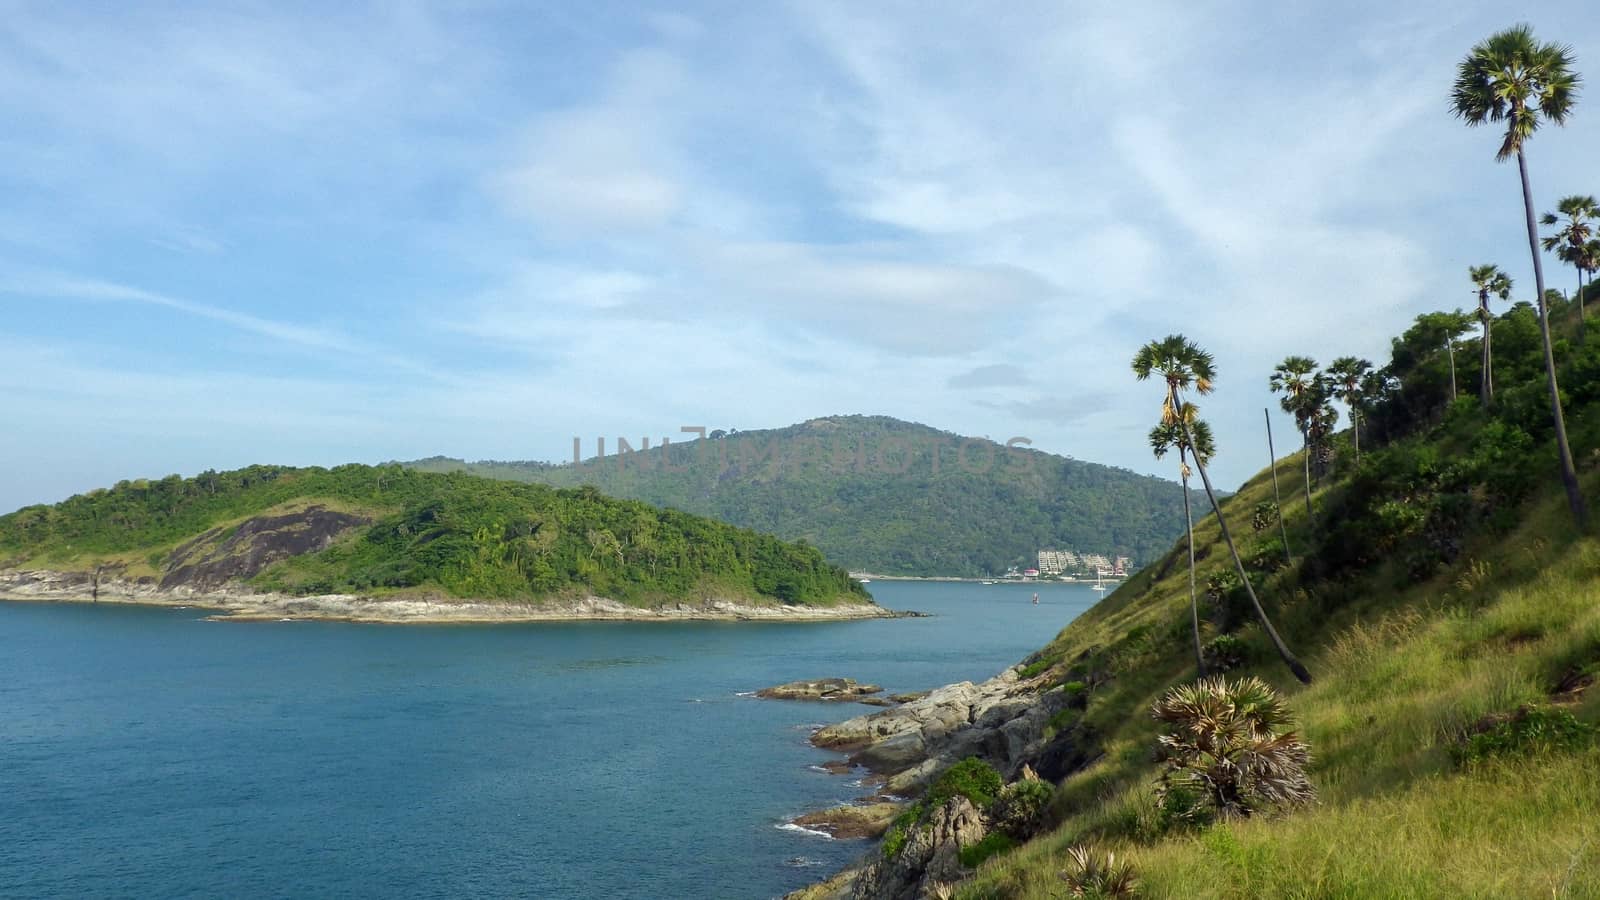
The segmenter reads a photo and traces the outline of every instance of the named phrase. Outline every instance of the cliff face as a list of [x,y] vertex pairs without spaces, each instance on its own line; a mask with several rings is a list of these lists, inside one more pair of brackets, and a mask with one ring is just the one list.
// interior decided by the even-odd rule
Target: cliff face
[[328,510],[320,505],[284,515],[254,517],[232,528],[214,528],[177,547],[169,557],[159,586],[164,592],[186,587],[201,591],[215,590],[230,582],[251,578],[273,563],[295,556],[317,552],[328,547],[339,537],[353,528],[370,523],[371,518]]

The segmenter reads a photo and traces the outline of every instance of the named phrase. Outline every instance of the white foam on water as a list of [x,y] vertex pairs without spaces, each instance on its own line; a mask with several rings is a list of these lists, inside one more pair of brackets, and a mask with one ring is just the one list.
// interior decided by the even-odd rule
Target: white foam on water
[[779,830],[790,831],[823,838],[830,840],[834,840],[833,836],[824,831],[808,828],[792,823],[783,823],[776,826]]

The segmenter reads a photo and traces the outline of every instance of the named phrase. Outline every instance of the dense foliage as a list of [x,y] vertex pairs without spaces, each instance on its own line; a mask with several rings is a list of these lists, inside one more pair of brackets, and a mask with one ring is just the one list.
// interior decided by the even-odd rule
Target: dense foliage
[[866,599],[864,590],[814,549],[673,510],[605,497],[591,486],[564,490],[454,474],[423,473],[402,468],[349,465],[330,469],[263,466],[186,478],[124,482],[49,506],[29,507],[0,518],[0,564],[12,566],[25,562],[139,561],[160,569],[175,546],[218,526],[228,526],[267,512],[319,504],[360,513],[372,520],[320,552],[284,560],[255,576],[257,585],[299,593],[435,590],[460,597],[512,599],[590,594],[635,603],[688,598],[769,599],[811,604]]
[[1032,565],[1037,549],[1057,548],[1150,560],[1183,531],[1182,494],[1176,483],[1119,469],[958,435],[886,417],[838,416],[773,430],[741,432],[696,441],[587,459],[581,466],[509,462],[476,462],[434,458],[408,464],[428,471],[467,471],[485,476],[566,486],[591,484],[611,495],[641,500],[812,543],[834,560],[855,569],[899,575],[995,575],[1014,565]]

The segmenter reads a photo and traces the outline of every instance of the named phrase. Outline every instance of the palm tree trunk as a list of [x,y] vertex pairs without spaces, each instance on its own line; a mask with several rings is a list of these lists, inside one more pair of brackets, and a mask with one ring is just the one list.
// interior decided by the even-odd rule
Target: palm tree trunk
[[1309,522],[1313,514],[1311,498],[1312,490],[1310,470],[1311,450],[1308,432],[1305,426],[1300,426],[1303,440],[1305,497],[1305,503]]
[[[1312,677],[1308,670],[1289,650],[1269,620],[1257,597],[1220,509],[1204,462],[1197,457],[1196,465],[1209,501],[1218,521],[1220,533],[1229,550],[1236,571],[1252,604],[1256,617],[1281,658],[1294,675],[1304,684],[1311,684]],[[1184,430],[1185,440],[1190,446],[1194,445],[1189,423],[1180,416],[1179,420]],[[1172,391],[1173,407],[1178,409],[1176,391]]]
[[1456,372],[1453,356],[1453,341],[1447,334],[1446,341],[1447,354],[1449,361],[1450,380],[1451,390],[1451,402],[1453,403],[1458,395]]
[[1189,472],[1187,464],[1184,459],[1184,450],[1180,447],[1180,470],[1185,512],[1189,571],[1189,591],[1191,603],[1192,625],[1198,674],[1202,679],[1206,674],[1199,622],[1196,582],[1196,566],[1193,525],[1188,482]]
[[1481,301],[1480,317],[1482,330],[1481,355],[1482,359],[1481,364],[1481,400],[1483,408],[1487,410],[1492,406],[1493,392],[1491,342],[1491,318],[1486,301]]
[[1575,265],[1578,270],[1578,283],[1576,297],[1578,309],[1578,341],[1580,345],[1584,343],[1586,323],[1584,313],[1583,280],[1583,272],[1582,268]]
[[1355,463],[1359,466],[1360,455],[1359,434],[1359,415],[1353,403],[1350,411],[1352,435],[1354,447]]
[[1534,269],[1544,357],[1563,484],[1567,494],[1571,511],[1580,530],[1586,530],[1587,514],[1570,449],[1561,405],[1544,293],[1545,289],[1530,184],[1524,151],[1519,147],[1517,154],[1524,202],[1526,223]]
[[1269,409],[1264,408],[1264,415],[1266,420],[1274,495],[1277,517],[1286,560],[1289,565],[1293,563],[1282,512],[1281,499],[1279,489],[1275,450],[1273,444],[1270,413]]

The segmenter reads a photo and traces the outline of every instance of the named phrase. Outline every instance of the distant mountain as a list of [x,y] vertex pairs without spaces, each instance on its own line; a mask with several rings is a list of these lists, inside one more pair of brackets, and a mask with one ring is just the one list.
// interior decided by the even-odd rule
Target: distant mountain
[[562,490],[461,475],[417,472],[394,466],[347,465],[332,469],[255,466],[236,471],[123,482],[48,506],[30,506],[0,518],[0,571],[44,569],[137,581],[158,590],[212,590],[233,585],[298,595],[342,593],[384,596],[439,596],[484,600],[532,600],[601,597],[640,607],[715,599],[810,605],[869,602],[865,591],[815,549],[691,515],[607,497],[588,487]]
[[579,465],[533,462],[465,461],[438,456],[405,464],[426,471],[463,471],[482,476],[563,486],[593,485],[609,495],[642,500],[815,545],[831,560],[856,570],[905,575],[979,575],[1032,564],[1038,549],[1068,549],[1147,561],[1164,551],[1183,530],[1182,492],[1176,483],[1122,469],[969,437],[887,417],[851,415],[821,418],[779,429],[724,433],[645,449],[633,438],[621,454],[614,443]]

